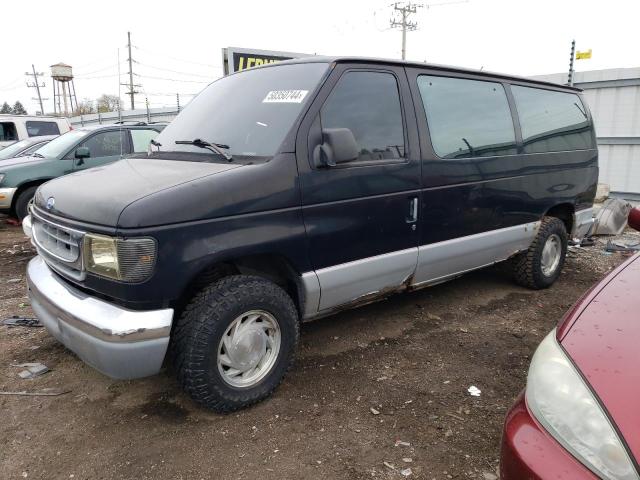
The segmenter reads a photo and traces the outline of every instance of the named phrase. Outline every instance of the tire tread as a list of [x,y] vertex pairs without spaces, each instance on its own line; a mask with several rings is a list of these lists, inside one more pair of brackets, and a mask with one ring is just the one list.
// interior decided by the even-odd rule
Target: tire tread
[[[206,408],[221,412],[229,412],[252,405],[269,396],[281,382],[285,374],[291,367],[295,357],[294,353],[299,337],[299,325],[297,311],[289,295],[277,285],[260,277],[243,275],[233,275],[221,279],[204,288],[195,295],[186,307],[175,325],[172,337],[173,360],[179,384],[196,402]],[[276,302],[294,322],[293,348],[286,359],[284,368],[277,365],[273,368],[281,370],[276,378],[264,378],[266,388],[229,391],[211,379],[206,367],[203,363],[207,357],[207,350],[213,348],[206,341],[212,334],[216,324],[225,321],[225,315],[232,311],[235,306],[251,301],[264,302]],[[281,348],[284,343],[283,337]]]
[[[532,289],[541,289],[549,287],[557,278],[564,264],[564,257],[566,253],[567,235],[566,228],[563,222],[559,218],[546,216],[542,219],[540,227],[533,241],[528,249],[515,256],[512,260],[512,268],[515,281],[521,286]],[[546,240],[552,233],[556,233],[560,234],[563,245],[563,256],[558,267],[558,271],[550,283],[544,279],[541,270],[541,255],[542,249]]]

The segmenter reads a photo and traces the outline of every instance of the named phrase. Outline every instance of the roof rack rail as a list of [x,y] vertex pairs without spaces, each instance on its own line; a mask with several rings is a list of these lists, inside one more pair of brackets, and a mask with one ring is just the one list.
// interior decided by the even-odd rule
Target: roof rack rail
[[128,124],[136,126],[143,126],[148,124],[146,122],[138,121],[130,121],[122,120],[124,121],[118,121],[113,123],[116,124]]

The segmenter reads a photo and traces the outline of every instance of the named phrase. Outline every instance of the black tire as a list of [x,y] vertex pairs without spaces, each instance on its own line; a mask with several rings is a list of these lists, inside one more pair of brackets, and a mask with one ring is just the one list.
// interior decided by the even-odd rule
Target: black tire
[[28,214],[28,207],[29,203],[33,198],[38,187],[37,186],[33,186],[27,188],[18,194],[14,207],[14,213],[18,220],[22,221]]
[[[249,406],[269,396],[281,382],[293,362],[299,336],[299,324],[297,311],[289,295],[277,285],[260,277],[240,275],[234,275],[216,281],[195,295],[182,314],[175,327],[172,337],[172,346],[177,377],[182,387],[198,404],[218,412],[228,412]],[[240,388],[229,384],[219,371],[217,361],[220,342],[227,329],[236,318],[252,310],[262,310],[272,315],[276,320],[280,329],[280,348],[274,364],[265,376],[254,385]]]
[[[542,289],[550,287],[559,277],[565,261],[568,242],[568,236],[565,225],[560,219],[553,217],[543,217],[539,230],[528,250],[519,254],[512,260],[514,279],[520,285],[532,289]],[[543,249],[547,241],[552,235],[556,235],[560,238],[561,244],[561,249],[560,260],[556,268],[548,274],[544,274],[542,266],[542,255]]]

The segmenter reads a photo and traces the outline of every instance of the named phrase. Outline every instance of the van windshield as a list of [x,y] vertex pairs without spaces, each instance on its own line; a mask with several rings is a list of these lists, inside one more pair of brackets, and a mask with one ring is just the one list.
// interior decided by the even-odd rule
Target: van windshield
[[190,153],[183,158],[196,160],[193,154],[203,157],[203,161],[226,161],[225,157],[210,148],[202,148],[194,139],[219,145],[225,153],[235,158],[273,157],[304,106],[328,69],[328,63],[302,63],[300,64],[280,65],[247,70],[215,81],[202,91],[154,140],[162,146],[151,147],[152,152],[179,152]]
[[90,131],[84,130],[72,130],[54,139],[34,152],[38,156],[42,156],[46,158],[57,158],[66,153],[71,148],[81,139],[90,133]]

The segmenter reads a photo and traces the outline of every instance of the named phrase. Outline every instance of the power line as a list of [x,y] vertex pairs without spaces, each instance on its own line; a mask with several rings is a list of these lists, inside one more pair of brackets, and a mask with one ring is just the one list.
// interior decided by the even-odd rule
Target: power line
[[[149,96],[175,96],[176,92],[156,93],[147,93],[149,92],[145,93]],[[188,96],[195,96],[199,94],[197,93],[182,93],[179,95]]]
[[3,85],[0,85],[0,90],[14,90],[18,88],[10,88],[19,83],[21,84],[23,80],[23,78],[21,77],[17,77],[16,79],[7,83]]
[[[84,77],[85,76],[90,75],[108,70],[110,70],[118,67],[118,64],[113,64],[106,67],[96,70],[88,72],[84,72],[79,74],[76,74],[75,77],[80,78]],[[125,62],[120,62],[123,63]]]
[[209,81],[191,80],[162,77],[136,74],[141,78],[146,79],[162,80],[178,82],[190,83],[207,84],[211,83],[215,79],[212,79]]
[[141,66],[142,66],[156,70],[165,71],[182,75],[186,75],[196,77],[207,78],[211,78],[211,75],[203,75],[199,74],[187,73],[175,70],[165,68],[161,67],[157,67],[140,62],[136,62]]
[[76,76],[75,78],[78,78],[82,80],[89,80],[100,79],[117,77],[120,75],[118,74],[111,74],[107,75],[104,75],[89,77]]
[[185,63],[189,63],[197,65],[210,67],[217,68],[221,68],[221,65],[217,64],[212,64],[183,59],[175,57],[162,53],[156,52],[134,45],[131,46],[137,50],[138,50],[152,54],[152,55],[161,56],[177,61]]

